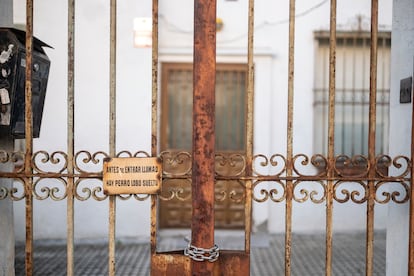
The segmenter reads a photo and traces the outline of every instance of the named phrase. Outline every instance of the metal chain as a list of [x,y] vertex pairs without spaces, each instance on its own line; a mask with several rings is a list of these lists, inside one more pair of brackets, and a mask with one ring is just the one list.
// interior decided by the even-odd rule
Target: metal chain
[[216,245],[209,249],[201,248],[191,245],[191,241],[187,238],[184,239],[189,242],[187,246],[184,250],[184,255],[189,257],[193,260],[198,261],[205,261],[214,262],[218,260],[219,254],[219,247]]

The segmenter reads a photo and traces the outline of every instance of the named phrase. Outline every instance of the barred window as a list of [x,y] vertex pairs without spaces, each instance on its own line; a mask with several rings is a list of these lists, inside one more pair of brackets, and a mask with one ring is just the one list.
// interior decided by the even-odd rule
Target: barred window
[[[335,123],[335,155],[343,154],[353,156],[361,154],[367,155],[368,151],[369,94],[370,86],[370,33],[362,31],[337,31],[336,65]],[[314,133],[315,153],[327,154],[328,125],[329,85],[329,31],[317,31],[314,36],[317,44],[315,64],[314,87],[314,120],[315,124]],[[390,87],[390,61],[391,33],[382,31],[378,36],[378,64],[377,87],[376,142],[376,153],[383,153],[388,151],[388,126],[389,122],[388,115]]]

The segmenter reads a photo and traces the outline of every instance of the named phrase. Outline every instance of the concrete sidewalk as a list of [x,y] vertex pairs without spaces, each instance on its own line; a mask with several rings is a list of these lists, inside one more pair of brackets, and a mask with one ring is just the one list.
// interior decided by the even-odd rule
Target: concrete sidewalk
[[[251,263],[251,276],[284,275],[284,235],[254,234],[252,238]],[[318,275],[325,275],[325,235],[302,235],[294,234],[292,240],[292,275],[305,276]],[[365,233],[342,234],[334,234],[333,241],[333,275],[365,275]],[[118,240],[116,247],[116,275],[149,275],[150,249],[148,241]],[[108,264],[107,245],[102,241],[86,241],[75,244],[75,275],[87,276],[108,275]],[[44,276],[49,275],[66,275],[66,245],[61,241],[36,241],[34,248],[34,275]],[[385,232],[379,232],[375,234],[374,249],[374,275],[385,275]],[[165,251],[183,249],[186,245],[182,235],[168,235],[159,239],[158,246],[158,251]],[[229,235],[216,237],[216,243],[223,249],[241,249],[243,245],[243,235]],[[24,244],[17,244],[16,249],[16,275],[25,275],[24,268]]]

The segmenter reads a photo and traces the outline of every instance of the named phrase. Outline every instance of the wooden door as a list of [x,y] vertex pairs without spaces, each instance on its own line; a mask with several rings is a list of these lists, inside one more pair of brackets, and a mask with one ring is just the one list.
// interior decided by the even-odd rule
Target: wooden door
[[[189,175],[191,164],[190,154],[192,135],[192,82],[193,75],[191,63],[166,63],[162,65],[161,134],[161,150],[169,161],[175,158],[176,162],[164,162],[164,171],[176,174]],[[216,174],[224,176],[236,175],[244,170],[245,126],[246,117],[245,106],[247,65],[243,64],[217,64],[216,79]],[[192,210],[191,205],[191,178],[184,178],[164,181],[162,199],[160,203],[160,228],[185,228],[190,227]],[[244,224],[244,188],[240,182],[232,180],[218,180],[215,185],[216,200],[215,206],[216,228],[227,229],[242,228]]]

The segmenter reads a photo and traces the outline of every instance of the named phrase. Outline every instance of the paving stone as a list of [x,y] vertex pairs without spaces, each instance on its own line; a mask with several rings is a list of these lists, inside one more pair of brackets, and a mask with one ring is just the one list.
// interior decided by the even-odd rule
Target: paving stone
[[[291,258],[292,276],[300,276],[325,275],[325,235],[305,235],[293,234],[292,239]],[[342,234],[342,233],[333,235],[332,275],[365,275],[365,233]],[[251,261],[251,276],[284,275],[284,235],[273,235],[261,234],[252,236]],[[123,241],[116,244],[116,275],[122,276],[137,275],[149,275],[150,255],[150,248],[149,243]],[[88,241],[75,244],[75,275],[86,276],[108,275],[108,262],[107,245],[101,241]],[[36,241],[34,247],[34,275],[47,276],[66,275],[66,245],[61,241],[52,242],[48,241]],[[385,232],[377,232],[374,238],[374,276],[385,275]],[[159,241],[159,249],[168,250],[183,249],[186,244],[181,236],[166,237]],[[239,250],[243,243],[239,235],[215,239],[218,244],[223,248],[229,249],[234,248]],[[16,276],[25,275],[24,266],[24,244],[17,244],[15,261],[16,271]]]

